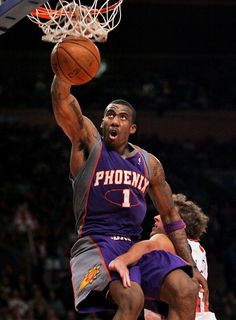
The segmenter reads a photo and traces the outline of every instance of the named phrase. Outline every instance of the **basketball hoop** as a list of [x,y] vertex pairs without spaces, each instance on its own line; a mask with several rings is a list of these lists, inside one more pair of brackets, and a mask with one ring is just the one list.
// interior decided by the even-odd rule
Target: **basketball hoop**
[[60,42],[67,36],[75,36],[80,37],[80,36],[88,38],[94,42],[105,42],[107,39],[108,33],[118,26],[121,20],[121,5],[124,0],[119,0],[113,4],[108,2],[112,0],[91,0],[94,2],[89,6],[83,5],[80,0],[73,0],[69,2],[65,0],[59,0],[54,9],[51,6],[47,1],[43,6],[38,8],[27,15],[30,20],[38,25],[42,30],[44,34],[42,40],[54,43]]

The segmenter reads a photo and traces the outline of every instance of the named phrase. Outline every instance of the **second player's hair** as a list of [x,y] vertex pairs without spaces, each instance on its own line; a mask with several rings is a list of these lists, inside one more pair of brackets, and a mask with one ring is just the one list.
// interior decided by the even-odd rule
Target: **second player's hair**
[[182,194],[173,194],[173,199],[175,204],[179,211],[179,213],[182,218],[186,224],[186,233],[188,238],[195,240],[199,240],[203,234],[207,232],[207,227],[209,220],[209,216],[205,215],[201,208],[195,203],[192,201],[188,200],[186,196]]

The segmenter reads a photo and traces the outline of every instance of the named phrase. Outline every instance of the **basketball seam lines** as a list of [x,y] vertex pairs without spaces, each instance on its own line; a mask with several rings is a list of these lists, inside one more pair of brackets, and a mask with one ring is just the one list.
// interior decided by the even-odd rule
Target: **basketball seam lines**
[[[71,59],[82,69],[80,70],[83,70],[87,75],[88,76],[92,79],[94,77],[90,75],[79,63],[69,52],[62,47],[59,46],[58,48],[57,55],[59,54],[59,49],[65,50],[63,51],[66,52]],[[91,50],[88,50],[95,58],[98,64],[99,64],[99,62],[97,58],[93,53]],[[60,65],[59,60],[58,58],[58,63],[62,72],[64,76],[68,79],[68,77],[64,74],[63,70]],[[81,47],[88,49],[87,47],[83,46]],[[71,80],[70,78],[69,80]]]
[[[98,63],[99,63],[99,59],[98,61],[96,54],[95,56],[92,50],[90,50],[90,48],[84,45],[80,44],[78,45],[81,46],[81,47],[86,49],[94,56]],[[79,43],[74,42],[77,44]]]
[[[72,41],[74,40],[67,41],[65,39],[63,43],[68,43],[68,44],[70,43],[77,44],[77,45],[82,47],[86,49],[94,56],[98,63],[100,63],[100,60],[98,59],[97,58],[96,54],[95,56],[93,52],[94,51],[92,51],[87,47],[86,46],[81,44],[81,42],[79,45],[77,41]],[[60,48],[60,46],[57,47]],[[82,40],[81,38],[80,41]],[[63,47],[62,48],[65,50]]]

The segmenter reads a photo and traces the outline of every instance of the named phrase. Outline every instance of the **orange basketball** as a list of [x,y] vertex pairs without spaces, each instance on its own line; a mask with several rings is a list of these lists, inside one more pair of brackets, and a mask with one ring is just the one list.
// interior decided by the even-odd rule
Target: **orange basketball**
[[100,53],[96,45],[90,40],[86,38],[82,37],[78,37],[68,36],[63,41],[56,44],[52,51],[51,56],[51,65],[53,72],[63,79],[64,78],[72,84],[77,85],[85,84],[94,78],[98,71],[100,64],[101,59],[100,57]]

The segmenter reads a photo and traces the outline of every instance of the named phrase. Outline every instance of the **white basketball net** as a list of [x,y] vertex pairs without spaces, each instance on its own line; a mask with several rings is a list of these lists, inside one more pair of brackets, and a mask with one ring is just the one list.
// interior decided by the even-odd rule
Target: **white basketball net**
[[[61,41],[67,36],[69,35],[86,37],[95,42],[105,42],[107,39],[108,33],[118,26],[121,20],[121,5],[124,0],[119,0],[113,5],[109,4],[109,0],[103,0],[102,5],[100,0],[95,0],[91,6],[86,6],[81,4],[81,0],[73,0],[70,2],[63,0],[59,0],[55,8],[51,8],[51,5],[47,2],[32,13],[28,15],[28,18],[42,29],[43,33],[42,40],[54,43]],[[98,1],[99,3],[99,9],[98,6]]]

